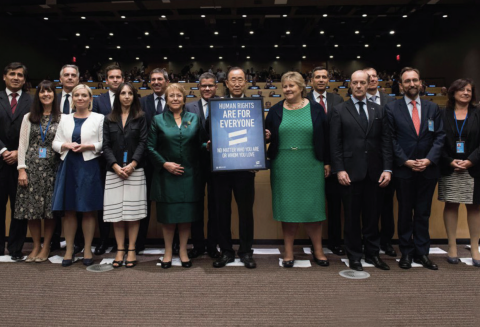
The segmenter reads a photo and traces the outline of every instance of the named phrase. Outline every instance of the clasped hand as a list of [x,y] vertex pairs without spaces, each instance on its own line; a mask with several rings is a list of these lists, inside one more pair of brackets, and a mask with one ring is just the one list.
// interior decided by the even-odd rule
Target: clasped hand
[[183,174],[184,172],[184,167],[183,167],[179,164],[172,162],[165,162],[163,166],[168,172],[174,175],[178,175],[179,176]]
[[425,158],[426,159],[407,160],[404,164],[415,172],[421,172],[425,170],[431,163],[431,161],[430,160]]
[[9,165],[13,165],[17,162],[18,158],[18,151],[15,150],[11,151],[10,151],[7,150],[2,153],[3,160]]
[[121,179],[126,180],[132,174],[134,170],[131,164],[124,166],[126,167],[121,167],[117,164],[116,163],[113,167],[113,169],[115,172]]
[[454,159],[450,164],[453,168],[454,166],[454,171],[461,171],[466,170],[474,165],[473,164],[470,160],[464,160]]

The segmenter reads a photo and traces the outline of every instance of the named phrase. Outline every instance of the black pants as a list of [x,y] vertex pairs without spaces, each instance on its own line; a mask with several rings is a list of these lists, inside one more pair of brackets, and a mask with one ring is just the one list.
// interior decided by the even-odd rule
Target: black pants
[[437,183],[437,179],[425,179],[421,173],[414,173],[414,177],[407,179],[395,178],[395,183],[399,208],[398,215],[398,227],[399,247],[402,255],[410,255],[414,256],[421,255],[428,255],[430,247],[429,222],[432,200],[435,189]]
[[394,213],[393,214],[395,188],[393,179],[389,184],[384,190],[383,201],[382,205],[380,222],[381,226],[380,233],[380,244],[383,245],[390,244],[394,235],[395,230]]
[[342,236],[341,211],[342,199],[342,185],[338,181],[337,175],[333,174],[326,179],[325,183],[326,193],[326,197],[328,209],[328,243],[329,247],[341,246]]
[[378,181],[372,181],[368,176],[362,181],[352,182],[350,186],[345,186],[345,193],[343,197],[345,214],[344,239],[348,258],[359,260],[362,258],[362,236],[363,234],[364,252],[366,256],[378,255],[380,248],[380,238],[378,226],[381,199],[383,191],[378,185]]
[[[100,236],[100,243],[107,243],[109,239],[111,223],[105,222],[104,223],[103,216],[103,210],[99,210],[98,212],[97,210],[97,220],[99,228]],[[100,168],[102,179],[103,187],[105,190],[106,174],[106,162],[104,158],[100,156],[99,161]]]
[[16,196],[18,181],[18,177],[17,164],[9,165],[3,162],[3,166],[0,169],[0,255],[4,253],[5,249],[6,229],[5,222],[6,224],[6,206],[10,198],[10,206],[11,216],[9,233],[7,249],[11,255],[21,253],[25,241],[27,230],[28,220],[24,219],[20,220],[13,218],[14,216]]
[[254,254],[252,249],[254,234],[253,208],[255,192],[254,184],[255,174],[247,171],[237,172],[214,173],[212,178],[214,191],[215,205],[218,220],[219,242],[222,253],[234,256],[234,251],[232,246],[231,227],[231,212],[232,190],[238,207],[239,223],[239,236],[240,246],[238,252],[240,257],[246,254]]

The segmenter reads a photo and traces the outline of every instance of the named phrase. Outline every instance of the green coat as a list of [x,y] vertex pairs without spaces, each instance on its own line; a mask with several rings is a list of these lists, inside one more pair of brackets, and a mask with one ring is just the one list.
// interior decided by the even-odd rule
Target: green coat
[[[201,152],[205,145],[203,142],[205,138],[200,127],[200,121],[197,115],[193,113],[183,111],[181,114],[182,118],[182,123],[180,129],[176,124],[172,112],[169,110],[161,114],[154,117],[149,133],[147,144],[150,160],[153,164],[154,168],[153,178],[151,188],[151,200],[158,202],[171,203],[176,203],[195,202],[203,200],[203,193],[201,181]],[[162,165],[166,162],[174,162],[184,167],[184,174],[180,176],[169,173]]]

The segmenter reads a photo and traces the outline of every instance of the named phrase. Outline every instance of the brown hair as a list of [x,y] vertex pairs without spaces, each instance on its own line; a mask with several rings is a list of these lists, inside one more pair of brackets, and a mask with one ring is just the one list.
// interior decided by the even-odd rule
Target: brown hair
[[404,67],[401,71],[399,77],[400,75],[400,82],[402,82],[402,77],[405,72],[413,71],[417,73],[419,77],[420,80],[420,73],[418,69],[410,67]]
[[30,111],[29,120],[32,123],[36,124],[40,123],[42,116],[43,118],[44,109],[43,105],[40,100],[40,94],[43,90],[47,90],[53,92],[53,99],[51,113],[52,118],[52,122],[58,122],[61,114],[59,107],[57,104],[57,95],[55,91],[55,87],[54,83],[48,80],[42,80],[38,85],[34,96],[33,101],[32,107]]
[[476,101],[475,85],[473,80],[468,78],[462,78],[454,81],[450,86],[448,90],[448,95],[447,93],[448,98],[447,102],[446,107],[454,109],[456,101],[455,100],[455,93],[470,84],[472,88],[472,96],[469,105],[470,107],[475,105]]
[[114,70],[120,70],[121,72],[122,79],[123,78],[125,78],[125,75],[123,71],[120,67],[121,66],[115,65],[110,65],[106,67],[105,70],[106,77],[108,78],[108,72]]
[[140,101],[137,90],[131,83],[127,82],[119,85],[118,89],[116,90],[113,105],[112,112],[108,115],[108,119],[115,122],[121,122],[122,106],[120,100],[120,94],[126,85],[132,91],[133,95],[133,99],[132,103],[130,107],[130,114],[134,120],[135,119],[138,118],[144,114],[141,107]]

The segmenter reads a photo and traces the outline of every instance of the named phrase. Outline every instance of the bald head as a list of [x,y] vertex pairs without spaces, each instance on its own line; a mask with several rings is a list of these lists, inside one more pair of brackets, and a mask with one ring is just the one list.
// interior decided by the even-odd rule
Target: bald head
[[367,88],[370,81],[370,77],[369,76],[365,71],[361,70],[357,70],[351,75],[351,79],[350,86],[352,91],[352,95],[357,99],[362,101],[365,97],[367,92]]

